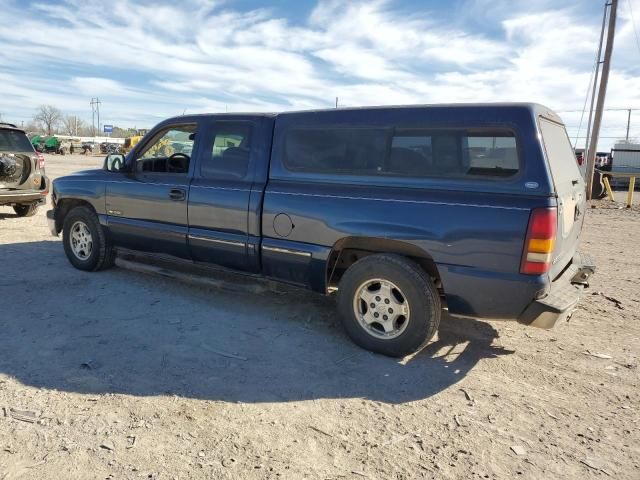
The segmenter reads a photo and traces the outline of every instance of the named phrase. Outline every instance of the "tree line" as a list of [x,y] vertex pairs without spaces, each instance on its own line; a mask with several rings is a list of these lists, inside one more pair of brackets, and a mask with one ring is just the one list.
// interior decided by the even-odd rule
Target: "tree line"
[[[23,128],[29,133],[36,133],[50,136],[56,134],[82,137],[95,136],[102,136],[102,132],[75,115],[65,115],[61,110],[54,106],[50,105],[40,105],[32,118]],[[134,129],[125,129],[114,126],[111,135],[113,137],[125,138],[136,134]]]

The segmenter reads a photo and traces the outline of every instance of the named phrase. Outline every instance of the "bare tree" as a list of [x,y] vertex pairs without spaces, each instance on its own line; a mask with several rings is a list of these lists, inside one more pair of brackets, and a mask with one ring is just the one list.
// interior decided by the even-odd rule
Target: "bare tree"
[[84,122],[76,116],[72,115],[66,115],[62,120],[63,130],[66,135],[80,135],[84,128]]
[[24,130],[29,133],[40,134],[44,133],[43,132],[42,126],[40,123],[33,120],[29,120],[24,126]]
[[62,114],[60,110],[53,106],[49,105],[42,105],[38,107],[36,115],[33,118],[33,120],[42,124],[44,129],[47,133],[47,135],[51,135],[60,123],[62,119]]

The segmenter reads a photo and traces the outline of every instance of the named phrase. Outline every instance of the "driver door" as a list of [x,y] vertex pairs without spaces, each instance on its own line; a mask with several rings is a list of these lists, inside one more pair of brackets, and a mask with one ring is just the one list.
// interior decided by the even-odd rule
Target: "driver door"
[[189,258],[187,238],[188,228],[187,209],[188,197],[195,155],[198,147],[198,133],[199,125],[197,121],[162,126],[148,137],[127,159],[127,173],[115,174],[114,179],[107,184],[106,199],[106,207],[109,229],[116,245],[140,251],[167,254],[178,257]]

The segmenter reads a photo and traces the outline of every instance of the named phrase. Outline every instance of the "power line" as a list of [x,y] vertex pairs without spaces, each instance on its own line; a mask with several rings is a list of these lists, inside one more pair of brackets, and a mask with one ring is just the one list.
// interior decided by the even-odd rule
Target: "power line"
[[[624,136],[625,135],[620,135],[618,136],[599,136],[600,139],[616,139],[623,140]],[[579,138],[586,138],[586,136],[579,136]],[[629,135],[633,137],[635,135]]]
[[[627,110],[636,111],[640,111],[640,108],[606,108],[602,111],[629,111]],[[582,112],[582,110],[553,110],[557,113],[578,113]]]
[[[595,79],[597,73],[596,73],[599,60],[599,51],[595,59],[588,85],[584,103],[580,118],[578,129],[575,138],[573,146],[575,150],[577,146],[578,136],[582,127],[585,112],[588,100],[589,100],[592,83]],[[589,121],[592,120],[590,116]]]
[[631,19],[631,21],[637,46],[640,54],[640,40],[636,27],[631,1],[627,0],[627,1],[629,8]]

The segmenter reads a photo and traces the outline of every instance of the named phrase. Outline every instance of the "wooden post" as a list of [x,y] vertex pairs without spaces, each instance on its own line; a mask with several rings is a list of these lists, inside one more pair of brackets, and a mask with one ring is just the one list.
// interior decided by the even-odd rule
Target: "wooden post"
[[603,17],[598,50],[596,58],[595,73],[593,79],[593,89],[591,97],[590,108],[588,120],[585,144],[584,158],[588,165],[588,159],[589,143],[591,136],[591,130],[597,89],[599,73],[600,70],[602,49],[607,18],[608,2],[605,2]]
[[627,208],[631,208],[633,204],[633,197],[635,185],[635,176],[631,176],[629,182],[629,188],[627,198]]
[[615,201],[614,195],[610,185],[609,179],[607,176],[603,176],[603,182],[605,186],[606,191],[608,196],[611,201]]
[[601,78],[591,134],[587,155],[587,174],[586,178],[587,184],[587,199],[592,199],[592,187],[595,165],[595,160],[602,116],[608,81],[614,40],[615,29],[618,0],[611,0],[609,14],[609,21],[607,31],[607,42],[605,48]]

